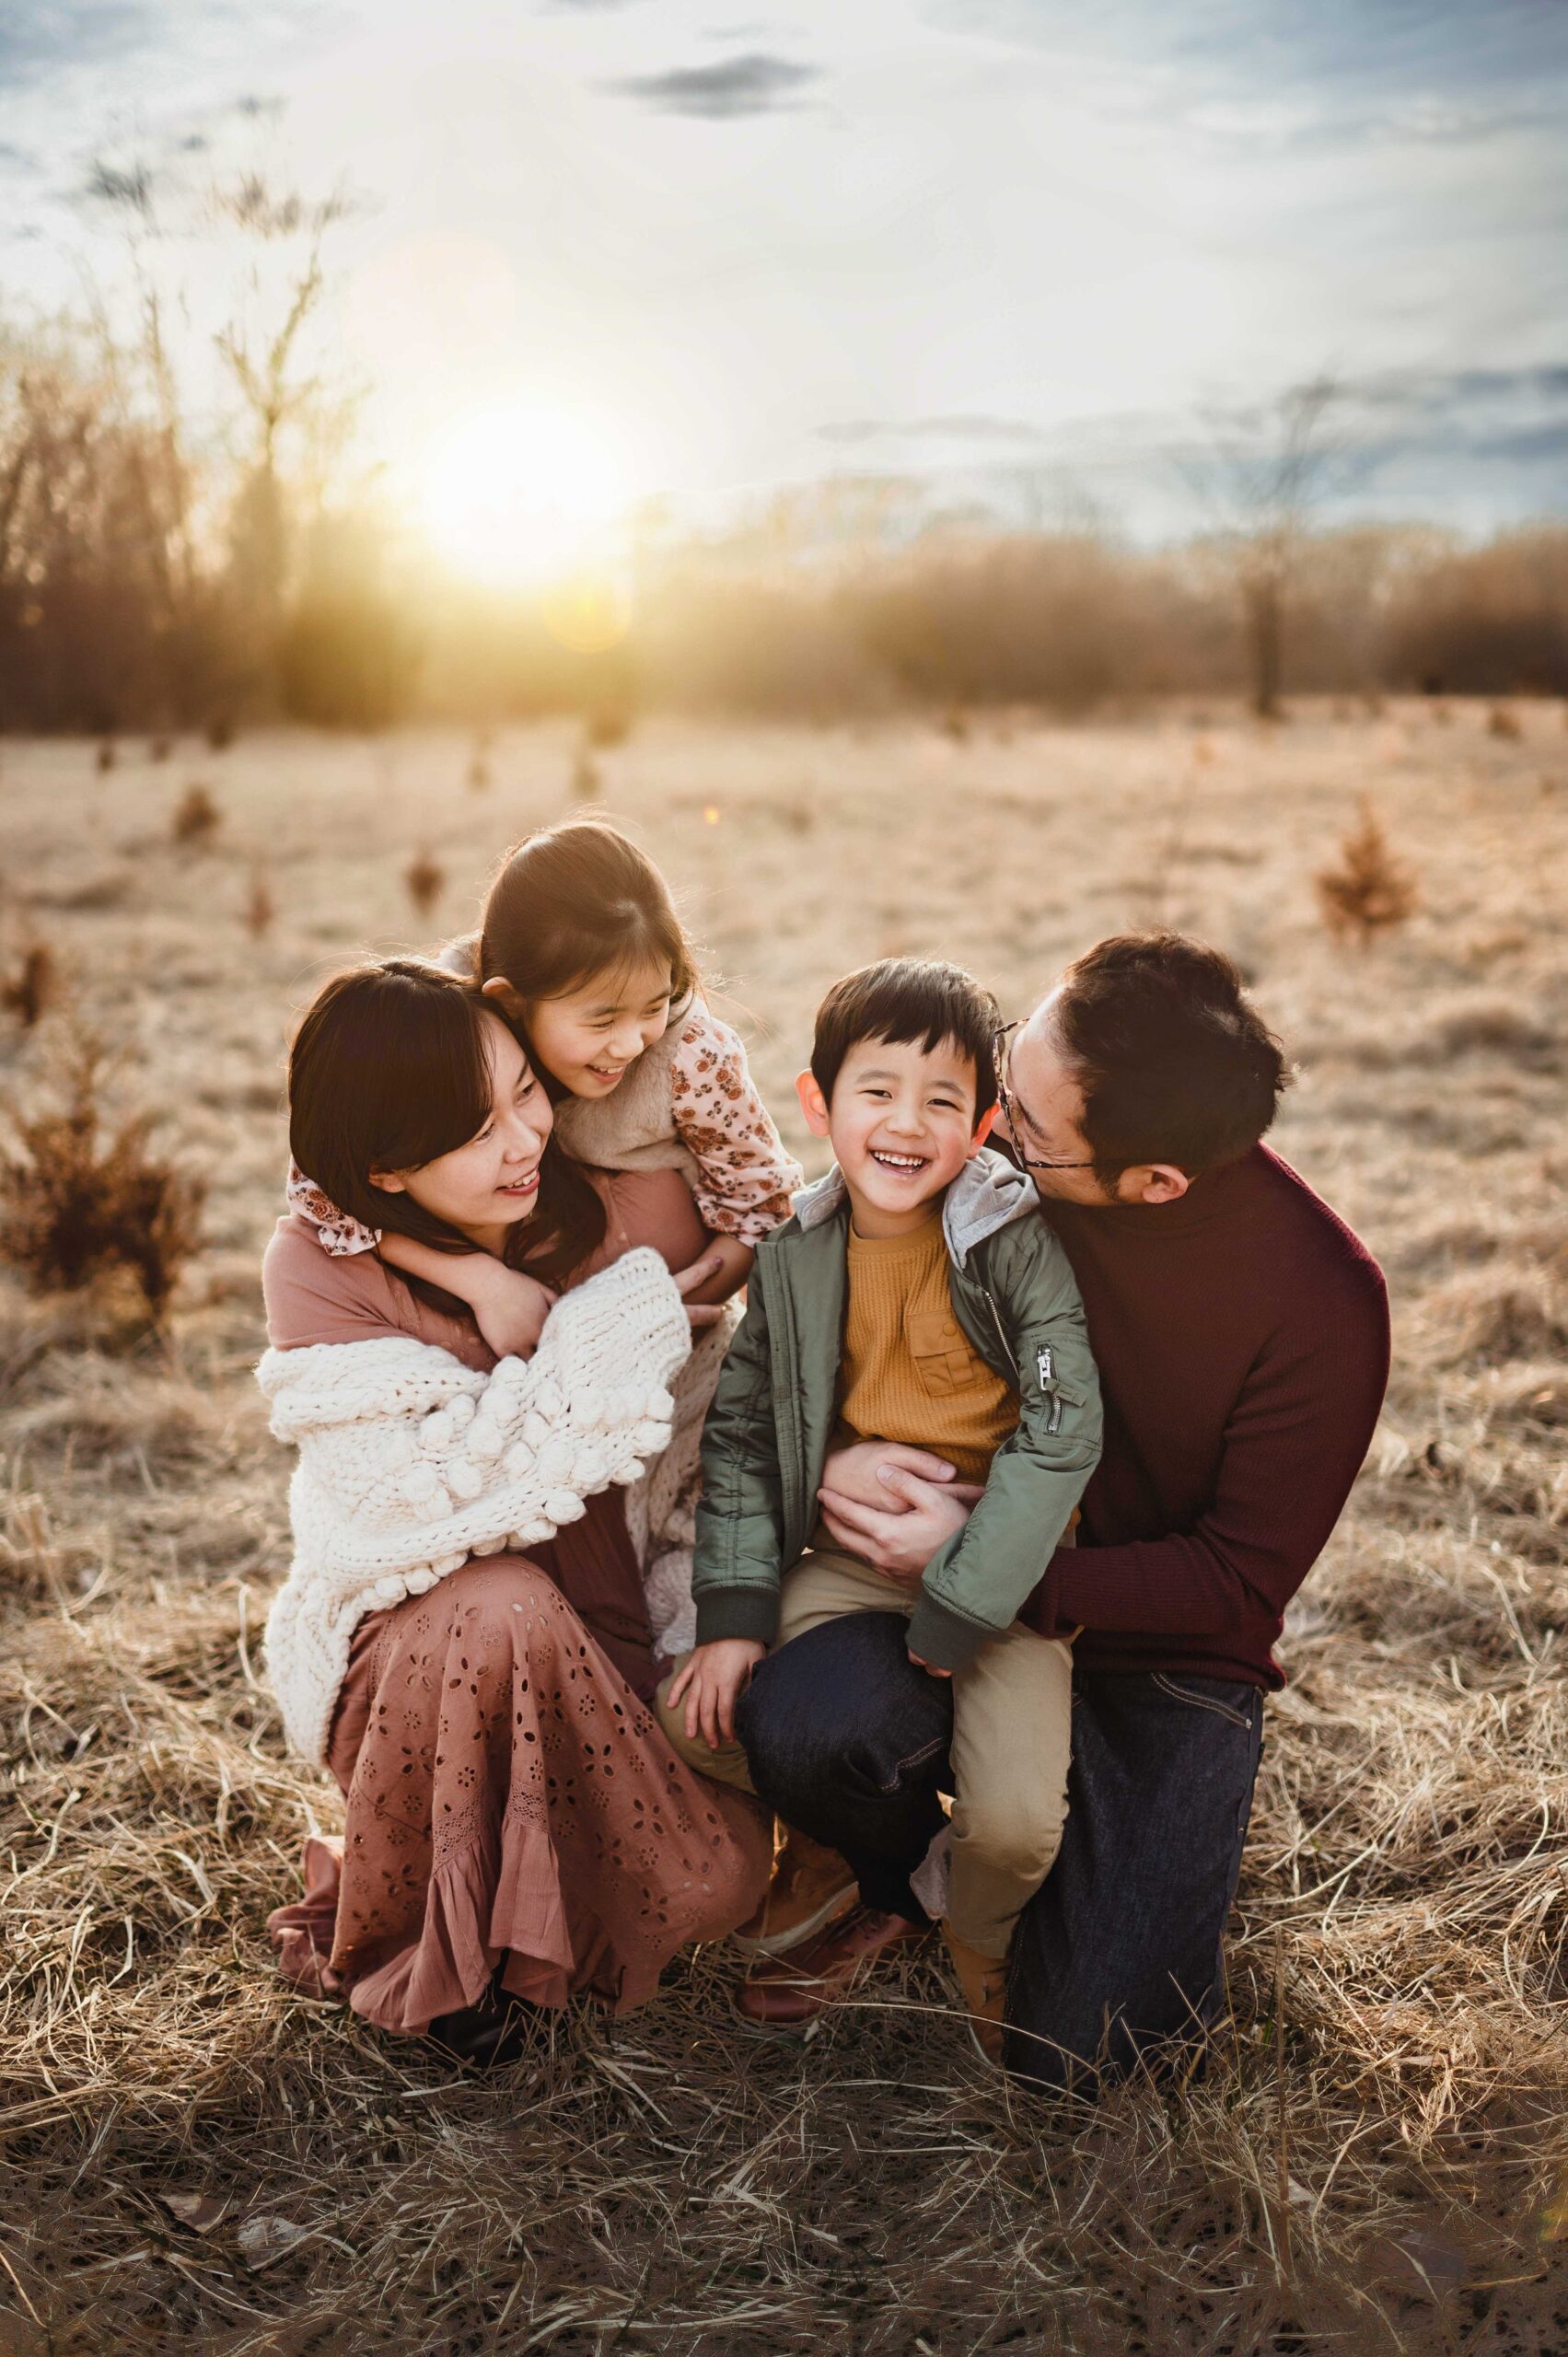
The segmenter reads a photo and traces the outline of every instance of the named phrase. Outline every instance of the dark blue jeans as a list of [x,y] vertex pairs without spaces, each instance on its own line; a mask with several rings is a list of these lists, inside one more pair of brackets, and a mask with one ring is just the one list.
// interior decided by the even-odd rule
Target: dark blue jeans
[[[1221,1941],[1235,1891],[1260,1750],[1262,1696],[1255,1687],[1174,1673],[1081,1674],[1075,1678],[1069,1811],[1062,1850],[1051,1875],[1020,1918],[1009,1961],[1006,2060],[1012,2072],[1049,2086],[1081,2084],[1144,2061],[1184,2061],[1222,2003]],[[758,1791],[787,1821],[842,1852],[856,1872],[866,1905],[923,1921],[908,1880],[943,1819],[937,1793],[950,1786],[951,1688],[911,1665],[903,1616],[859,1613],[819,1627],[762,1660],[738,1709],[737,1723]]]

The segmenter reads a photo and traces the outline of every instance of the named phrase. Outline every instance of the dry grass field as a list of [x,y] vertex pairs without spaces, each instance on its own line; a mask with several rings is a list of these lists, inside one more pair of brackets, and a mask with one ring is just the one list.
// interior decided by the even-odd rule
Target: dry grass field
[[[720,1948],[691,1955],[647,2011],[615,2024],[585,2005],[495,2080],[467,2078],[287,1993],[273,1978],[263,1917],[294,1890],[301,1835],[336,1821],[335,1794],[289,1763],[257,1666],[259,1631],[286,1558],[285,1472],[248,1371],[261,1343],[257,1266],[283,1181],[280,1064],[293,1009],[347,955],[459,929],[499,852],[590,784],[565,725],[501,732],[482,754],[455,732],[366,741],[257,736],[222,753],[125,742],[107,770],[84,742],[0,743],[0,942],[6,971],[46,942],[76,1011],[124,1053],[119,1087],[210,1182],[204,1238],[158,1341],[112,1293],[37,1296],[0,1277],[0,1727],[4,1746],[0,2294],[6,2352],[250,2351],[863,2352],[1544,2352],[1568,2349],[1568,731],[1561,704],[1425,706],[1306,707],[1267,733],[1216,707],[1061,729],[1031,719],[772,733],[652,724],[592,758],[603,800],[666,864],[781,1113],[822,985],[877,953],[938,950],[971,964],[1019,1011],[1076,946],[1130,923],[1173,922],[1232,950],[1301,1067],[1275,1143],[1368,1238],[1391,1279],[1398,1358],[1383,1426],[1342,1527],[1293,1614],[1230,1952],[1233,2013],[1195,2089],[1124,2088],[1090,2110],[1010,2093],[972,2061],[932,1961],[887,1973],[800,2047],[743,2028],[727,2003],[738,1964]],[[1417,914],[1364,951],[1325,933],[1312,884],[1366,795],[1421,886]],[[0,1015],[0,1087],[21,1106],[46,1095],[66,1051],[64,1006],[29,1030]],[[174,841],[175,808],[199,784],[217,815]],[[413,913],[405,874],[422,853],[432,908]]]

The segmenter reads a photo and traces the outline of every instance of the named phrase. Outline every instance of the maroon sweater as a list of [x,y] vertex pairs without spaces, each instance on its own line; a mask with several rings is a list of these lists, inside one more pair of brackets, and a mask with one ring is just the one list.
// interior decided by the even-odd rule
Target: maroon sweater
[[1366,1248],[1289,1167],[1261,1144],[1236,1163],[1201,1177],[1177,1204],[1095,1208],[1051,1201],[1044,1210],[1070,1256],[1082,1293],[1105,1401],[1104,1454],[1084,1496],[1078,1548],[1060,1549],[1020,1617],[1045,1632],[1082,1622],[1074,1657],[1086,1671],[1180,1671],[1278,1688],[1283,1675],[1273,1654],[1285,1607],[1328,1540],[1364,1459],[1379,1411],[1388,1372],[1388,1318],[1385,1281]]

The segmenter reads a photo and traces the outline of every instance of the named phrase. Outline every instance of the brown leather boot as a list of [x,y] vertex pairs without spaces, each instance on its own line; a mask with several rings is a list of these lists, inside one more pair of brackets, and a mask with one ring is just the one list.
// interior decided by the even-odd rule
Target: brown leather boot
[[848,1910],[855,1898],[856,1880],[842,1856],[794,1829],[790,1829],[775,1859],[771,1885],[755,1914],[729,1936],[748,1954],[775,1957],[790,1952]]
[[1006,1959],[987,1956],[961,1941],[945,1920],[942,1930],[961,1993],[970,2038],[980,2058],[999,2070],[1003,2064],[1003,2042],[1007,1971]]
[[776,2026],[803,2024],[842,1999],[878,1956],[894,1947],[925,1938],[927,1928],[899,1915],[881,1913],[857,1904],[784,1958],[774,1960],[747,1980],[736,1999],[738,2011],[747,2020]]

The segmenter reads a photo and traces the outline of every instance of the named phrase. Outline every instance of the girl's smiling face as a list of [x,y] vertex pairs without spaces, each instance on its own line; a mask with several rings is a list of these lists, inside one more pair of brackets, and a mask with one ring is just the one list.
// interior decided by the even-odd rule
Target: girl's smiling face
[[539,1061],[574,1096],[588,1098],[605,1097],[618,1086],[630,1064],[668,1028],[672,994],[672,975],[669,964],[646,960],[634,966],[606,969],[562,996],[533,1001],[526,1008],[526,1026]]
[[460,1231],[482,1248],[494,1249],[508,1229],[532,1213],[538,1202],[540,1161],[554,1121],[551,1102],[510,1029],[496,1016],[486,1014],[483,1022],[486,1062],[491,1080],[491,1108],[480,1129],[465,1144],[417,1167],[401,1171],[373,1170],[371,1182],[386,1193],[404,1192],[422,1209]]

